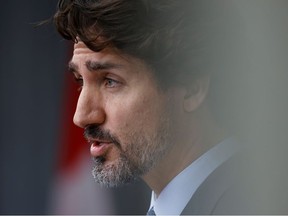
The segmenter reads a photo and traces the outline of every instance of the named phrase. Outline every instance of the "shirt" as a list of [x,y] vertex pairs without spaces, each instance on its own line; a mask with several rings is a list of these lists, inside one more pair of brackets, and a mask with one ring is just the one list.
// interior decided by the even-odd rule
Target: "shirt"
[[197,189],[212,172],[218,167],[232,156],[236,151],[238,147],[237,141],[231,137],[224,140],[210,149],[193,162],[175,177],[170,182],[162,191],[157,198],[156,195],[153,191],[151,200],[150,209],[153,205],[156,216],[157,215],[180,215],[183,210]]

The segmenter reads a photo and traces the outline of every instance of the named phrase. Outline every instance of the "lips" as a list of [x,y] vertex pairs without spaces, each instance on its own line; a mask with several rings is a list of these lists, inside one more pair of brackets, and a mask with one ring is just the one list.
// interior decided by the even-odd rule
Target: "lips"
[[111,146],[112,144],[112,142],[106,141],[89,141],[89,142],[91,145],[90,150],[90,154],[94,157],[100,157],[105,155]]

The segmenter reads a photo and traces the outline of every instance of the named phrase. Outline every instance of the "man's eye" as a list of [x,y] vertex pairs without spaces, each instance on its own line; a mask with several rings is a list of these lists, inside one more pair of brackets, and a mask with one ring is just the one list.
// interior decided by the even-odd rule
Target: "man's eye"
[[106,87],[110,88],[114,88],[120,85],[120,82],[112,79],[110,78],[105,78],[105,83],[104,83]]
[[81,77],[74,77],[75,82],[76,82],[79,87],[78,86],[78,91],[81,91],[83,86],[83,78]]

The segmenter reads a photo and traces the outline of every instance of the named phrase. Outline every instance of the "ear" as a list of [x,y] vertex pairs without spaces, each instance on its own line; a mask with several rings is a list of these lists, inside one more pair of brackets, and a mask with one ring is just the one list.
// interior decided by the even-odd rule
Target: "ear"
[[184,111],[189,112],[195,111],[203,102],[205,100],[208,93],[210,81],[210,77],[208,76],[203,76],[194,81],[192,85],[186,88],[186,93],[183,102],[183,107]]

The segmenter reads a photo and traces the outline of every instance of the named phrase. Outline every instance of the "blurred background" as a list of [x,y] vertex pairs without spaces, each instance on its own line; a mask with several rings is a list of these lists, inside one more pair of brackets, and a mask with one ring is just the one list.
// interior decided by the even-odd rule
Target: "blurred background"
[[[110,189],[100,188],[93,180],[91,174],[91,163],[88,146],[82,141],[82,131],[73,126],[72,120],[77,94],[71,78],[66,71],[66,65],[71,55],[72,49],[71,45],[59,37],[52,24],[48,24],[41,27],[34,27],[37,22],[50,18],[56,10],[57,0],[30,0],[24,1],[10,0],[2,3],[0,10],[0,125],[0,214],[145,214],[149,205],[150,191],[142,182],[118,189]],[[248,61],[243,67],[244,74],[233,73],[233,91],[225,89],[225,83],[222,90],[224,95],[233,92],[231,100],[231,114],[236,126],[245,139],[255,144],[255,148],[260,150],[259,159],[261,166],[260,172],[266,172],[266,168],[287,172],[288,98],[288,77],[287,73],[288,65],[288,0],[234,0],[235,6],[239,11],[241,18],[247,47],[245,54]],[[270,179],[276,186],[281,180],[281,175]],[[227,80],[223,77],[223,84]]]
[[92,165],[89,153],[89,148],[82,139],[82,131],[73,126],[72,118],[78,94],[71,75],[66,72],[66,65],[71,56],[72,46],[61,38],[55,30],[53,25],[49,24],[39,27],[34,27],[38,22],[50,18],[56,10],[57,0],[30,0],[26,1],[12,0],[1,3],[0,21],[1,37],[0,44],[0,133],[0,214],[130,214],[145,213],[149,204],[150,192],[142,182],[123,188],[112,190],[101,188],[94,182],[91,172]]

